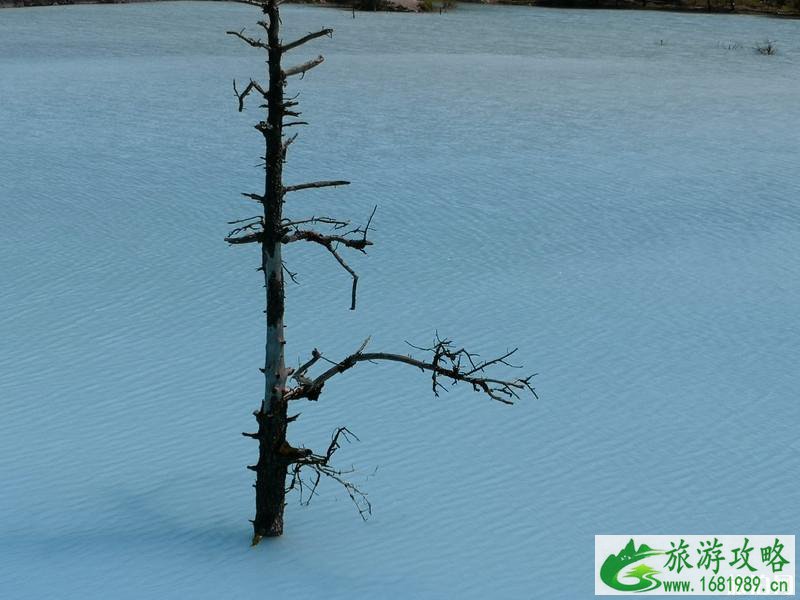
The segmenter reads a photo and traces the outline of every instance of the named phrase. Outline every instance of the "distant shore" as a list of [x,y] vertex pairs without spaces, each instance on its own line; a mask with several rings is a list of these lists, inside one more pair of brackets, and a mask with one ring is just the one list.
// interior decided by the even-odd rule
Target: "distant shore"
[[[800,18],[800,0],[464,0],[468,3],[516,5],[567,9],[571,8],[594,9],[645,10],[715,14],[744,14],[791,18]],[[351,9],[355,1],[355,10],[405,11],[412,12],[439,11],[439,6],[443,5],[443,0],[298,0],[297,4],[314,4],[331,7]],[[121,4],[145,2],[155,2],[161,0],[0,0],[0,8],[13,8],[55,6],[89,4]],[[237,1],[235,0],[208,0],[212,1]]]

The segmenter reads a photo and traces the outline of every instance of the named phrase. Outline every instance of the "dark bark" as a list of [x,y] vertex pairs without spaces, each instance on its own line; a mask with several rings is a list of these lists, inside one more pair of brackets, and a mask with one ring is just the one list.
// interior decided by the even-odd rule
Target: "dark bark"
[[267,122],[269,127],[265,133],[265,179],[263,240],[261,245],[263,274],[266,288],[266,353],[264,370],[265,380],[264,400],[258,416],[259,428],[259,457],[256,474],[256,509],[253,544],[257,544],[261,537],[282,535],[283,531],[283,516],[285,501],[285,482],[288,463],[281,453],[286,440],[287,408],[283,396],[287,376],[284,358],[284,287],[283,282],[281,228],[283,192],[282,173],[282,141],[284,76],[281,70],[281,55],[279,34],[280,20],[276,1],[272,0],[263,7],[267,20],[268,71],[269,85],[267,93]]

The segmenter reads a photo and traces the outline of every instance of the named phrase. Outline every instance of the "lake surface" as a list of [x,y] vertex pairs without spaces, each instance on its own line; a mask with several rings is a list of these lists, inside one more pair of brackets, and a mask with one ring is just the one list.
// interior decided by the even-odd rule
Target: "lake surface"
[[[349,178],[350,188],[298,194],[287,201],[291,215],[332,214],[363,221],[377,203],[373,250],[351,261],[361,275],[359,309],[349,312],[349,278],[321,248],[289,247],[286,260],[302,285],[288,287],[288,358],[303,361],[314,347],[340,358],[371,334],[373,350],[406,351],[404,340],[425,345],[437,331],[487,355],[519,345],[519,358],[536,376],[539,399],[503,407],[461,386],[433,399],[428,377],[396,365],[363,365],[330,385],[318,404],[305,405],[290,439],[298,445],[325,448],[334,427],[347,424],[362,440],[337,454],[371,498],[375,516],[363,524],[341,488],[326,482],[309,508],[289,502],[285,537],[249,549],[254,443],[238,434],[250,430],[261,393],[262,296],[255,249],[225,246],[226,222],[255,213],[238,192],[259,190],[257,109],[237,114],[230,82],[261,74],[261,57],[223,32],[255,25],[259,11],[243,5],[190,2],[0,10],[0,412],[0,596],[7,598],[540,598],[574,600],[593,596],[593,536],[598,533],[798,533],[800,352],[800,124],[800,21],[734,16],[463,6],[445,15],[364,14],[296,5],[282,10],[287,39],[325,25],[337,34],[295,52],[298,62],[324,52],[328,60],[289,90],[299,91],[307,126],[291,150],[286,180]],[[779,55],[761,57],[751,47],[766,39],[777,40]]]

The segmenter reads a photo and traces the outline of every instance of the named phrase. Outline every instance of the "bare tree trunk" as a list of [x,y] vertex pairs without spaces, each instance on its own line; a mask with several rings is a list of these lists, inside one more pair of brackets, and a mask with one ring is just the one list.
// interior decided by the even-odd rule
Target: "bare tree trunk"
[[[266,354],[264,366],[265,389],[261,406],[255,413],[258,424],[258,432],[242,434],[259,441],[258,463],[247,467],[256,472],[256,513],[253,522],[253,546],[265,537],[279,536],[283,534],[285,497],[289,490],[299,490],[302,503],[304,489],[308,492],[306,502],[311,500],[322,477],[330,478],[342,485],[364,518],[371,512],[371,506],[364,493],[344,477],[347,472],[332,466],[331,460],[341,443],[356,438],[345,426],[337,428],[326,451],[318,454],[307,448],[294,448],[287,441],[287,425],[297,417],[287,417],[287,402],[302,399],[316,401],[329,380],[361,363],[388,361],[407,365],[431,373],[433,394],[445,389],[440,380],[465,383],[494,400],[510,405],[524,390],[535,394],[530,382],[532,376],[513,379],[502,379],[488,375],[487,368],[501,366],[514,367],[507,361],[517,350],[512,350],[494,359],[478,361],[476,355],[437,336],[433,347],[415,349],[433,353],[430,362],[398,353],[365,352],[369,339],[354,353],[337,362],[314,350],[311,359],[296,369],[286,369],[284,353],[284,272],[294,279],[294,274],[286,269],[282,259],[282,245],[305,241],[324,247],[352,279],[350,310],[356,309],[358,275],[343,257],[343,250],[355,250],[362,253],[373,243],[367,239],[375,209],[363,227],[350,228],[350,221],[321,216],[294,219],[282,217],[285,194],[310,189],[346,186],[350,182],[342,180],[324,180],[284,185],[281,172],[288,148],[296,136],[283,137],[283,128],[307,124],[299,120],[283,121],[300,117],[296,100],[283,98],[287,77],[302,76],[323,62],[323,56],[283,69],[282,55],[320,37],[332,35],[332,29],[324,28],[282,44],[279,35],[279,0],[239,0],[260,7],[266,19],[257,22],[267,33],[267,42],[245,35],[244,30],[227,32],[255,48],[265,51],[268,57],[268,87],[252,79],[241,93],[233,86],[241,112],[250,93],[260,96],[267,108],[266,119],[255,126],[265,140],[265,185],[263,193],[246,193],[242,195],[261,204],[264,214],[230,222],[238,226],[224,239],[231,244],[261,244],[261,264],[266,292]],[[322,359],[333,365],[316,377],[310,377],[310,370]],[[314,225],[330,226],[333,232],[325,233],[307,228]],[[301,472],[312,472],[312,479],[304,483]],[[286,475],[291,475],[288,489]]]
[[283,397],[287,376],[284,357],[284,295],[281,230],[283,193],[282,174],[283,159],[282,155],[283,99],[284,79],[281,70],[281,57],[278,10],[275,2],[270,2],[263,7],[268,19],[268,69],[269,87],[267,93],[267,127],[264,131],[266,156],[265,192],[263,198],[264,219],[261,249],[263,273],[266,291],[266,353],[264,369],[265,384],[264,399],[258,415],[259,460],[256,466],[256,513],[254,521],[254,544],[262,537],[282,535],[283,531],[283,519],[287,462],[281,453],[286,441],[287,407]]
[[[312,188],[346,185],[346,181],[320,181],[288,186],[283,185],[282,168],[287,148],[294,138],[283,139],[284,126],[304,124],[300,121],[284,123],[285,117],[298,117],[301,113],[290,109],[298,103],[284,99],[285,80],[292,75],[303,75],[323,61],[322,56],[285,70],[282,66],[282,54],[318,37],[332,34],[332,30],[326,29],[307,35],[287,44],[280,44],[279,0],[243,0],[261,8],[265,18],[257,23],[267,32],[267,42],[244,35],[244,30],[228,32],[255,48],[266,51],[268,84],[266,88],[253,79],[240,94],[234,80],[234,89],[241,112],[249,93],[259,94],[266,103],[266,119],[255,126],[265,140],[265,185],[263,194],[243,194],[263,205],[263,216],[232,222],[242,224],[226,239],[230,244],[259,243],[261,247],[261,263],[266,293],[266,335],[264,373],[265,382],[264,395],[261,406],[255,413],[258,424],[258,432],[243,434],[259,441],[259,455],[257,464],[247,467],[256,472],[256,513],[253,522],[253,546],[263,538],[282,535],[288,465],[309,455],[310,451],[300,451],[287,444],[286,435],[288,421],[286,390],[287,380],[292,371],[285,366],[284,349],[284,290],[282,248],[289,228],[298,224],[284,220],[282,213],[284,195],[289,192]],[[333,248],[341,236],[316,236],[313,241],[326,247],[353,277],[353,297],[358,277]],[[343,240],[345,246],[363,249],[367,244],[365,231],[363,240]],[[316,218],[298,223],[318,222]],[[246,233],[239,237],[233,237],[233,233]]]

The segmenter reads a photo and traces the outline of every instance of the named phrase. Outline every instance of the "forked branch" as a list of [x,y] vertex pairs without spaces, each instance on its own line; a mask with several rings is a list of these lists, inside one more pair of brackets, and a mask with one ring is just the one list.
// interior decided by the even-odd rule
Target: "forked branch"
[[251,79],[249,83],[246,87],[243,92],[239,93],[235,79],[233,81],[233,89],[238,101],[238,109],[240,113],[244,110],[244,102],[246,98],[251,92],[254,89],[258,91],[266,100],[267,96],[267,92],[255,81]]
[[[286,244],[298,241],[308,241],[321,245],[336,259],[340,266],[348,272],[352,280],[350,310],[356,310],[358,275],[355,271],[344,259],[338,251],[340,245],[366,253],[366,247],[373,244],[367,237],[377,206],[372,212],[367,223],[363,228],[359,227],[342,234],[324,234],[313,230],[301,229],[296,226],[304,221],[288,222],[286,232],[281,241]],[[334,225],[337,229],[346,226],[346,222],[327,219],[328,224]],[[307,222],[326,222],[316,218],[303,220]],[[230,243],[248,243],[245,241],[240,241]]]
[[487,374],[487,368],[500,365],[512,368],[520,368],[509,362],[509,358],[516,353],[517,349],[511,350],[497,357],[487,360],[478,360],[478,355],[463,348],[455,348],[450,340],[441,338],[437,335],[433,346],[425,348],[411,346],[432,353],[431,360],[422,360],[409,355],[380,352],[365,352],[369,339],[365,341],[357,351],[338,362],[316,377],[310,378],[307,373],[311,367],[324,357],[315,349],[310,360],[296,371],[292,378],[299,384],[287,392],[285,397],[290,400],[302,399],[317,400],[326,382],[333,377],[350,369],[362,362],[388,361],[406,364],[430,373],[432,377],[432,390],[437,397],[440,390],[448,390],[439,379],[445,378],[453,385],[459,382],[467,383],[476,391],[482,392],[492,399],[505,404],[513,404],[515,400],[520,399],[522,393],[529,392],[536,398],[538,398],[531,382],[535,374],[526,377],[505,379]]

